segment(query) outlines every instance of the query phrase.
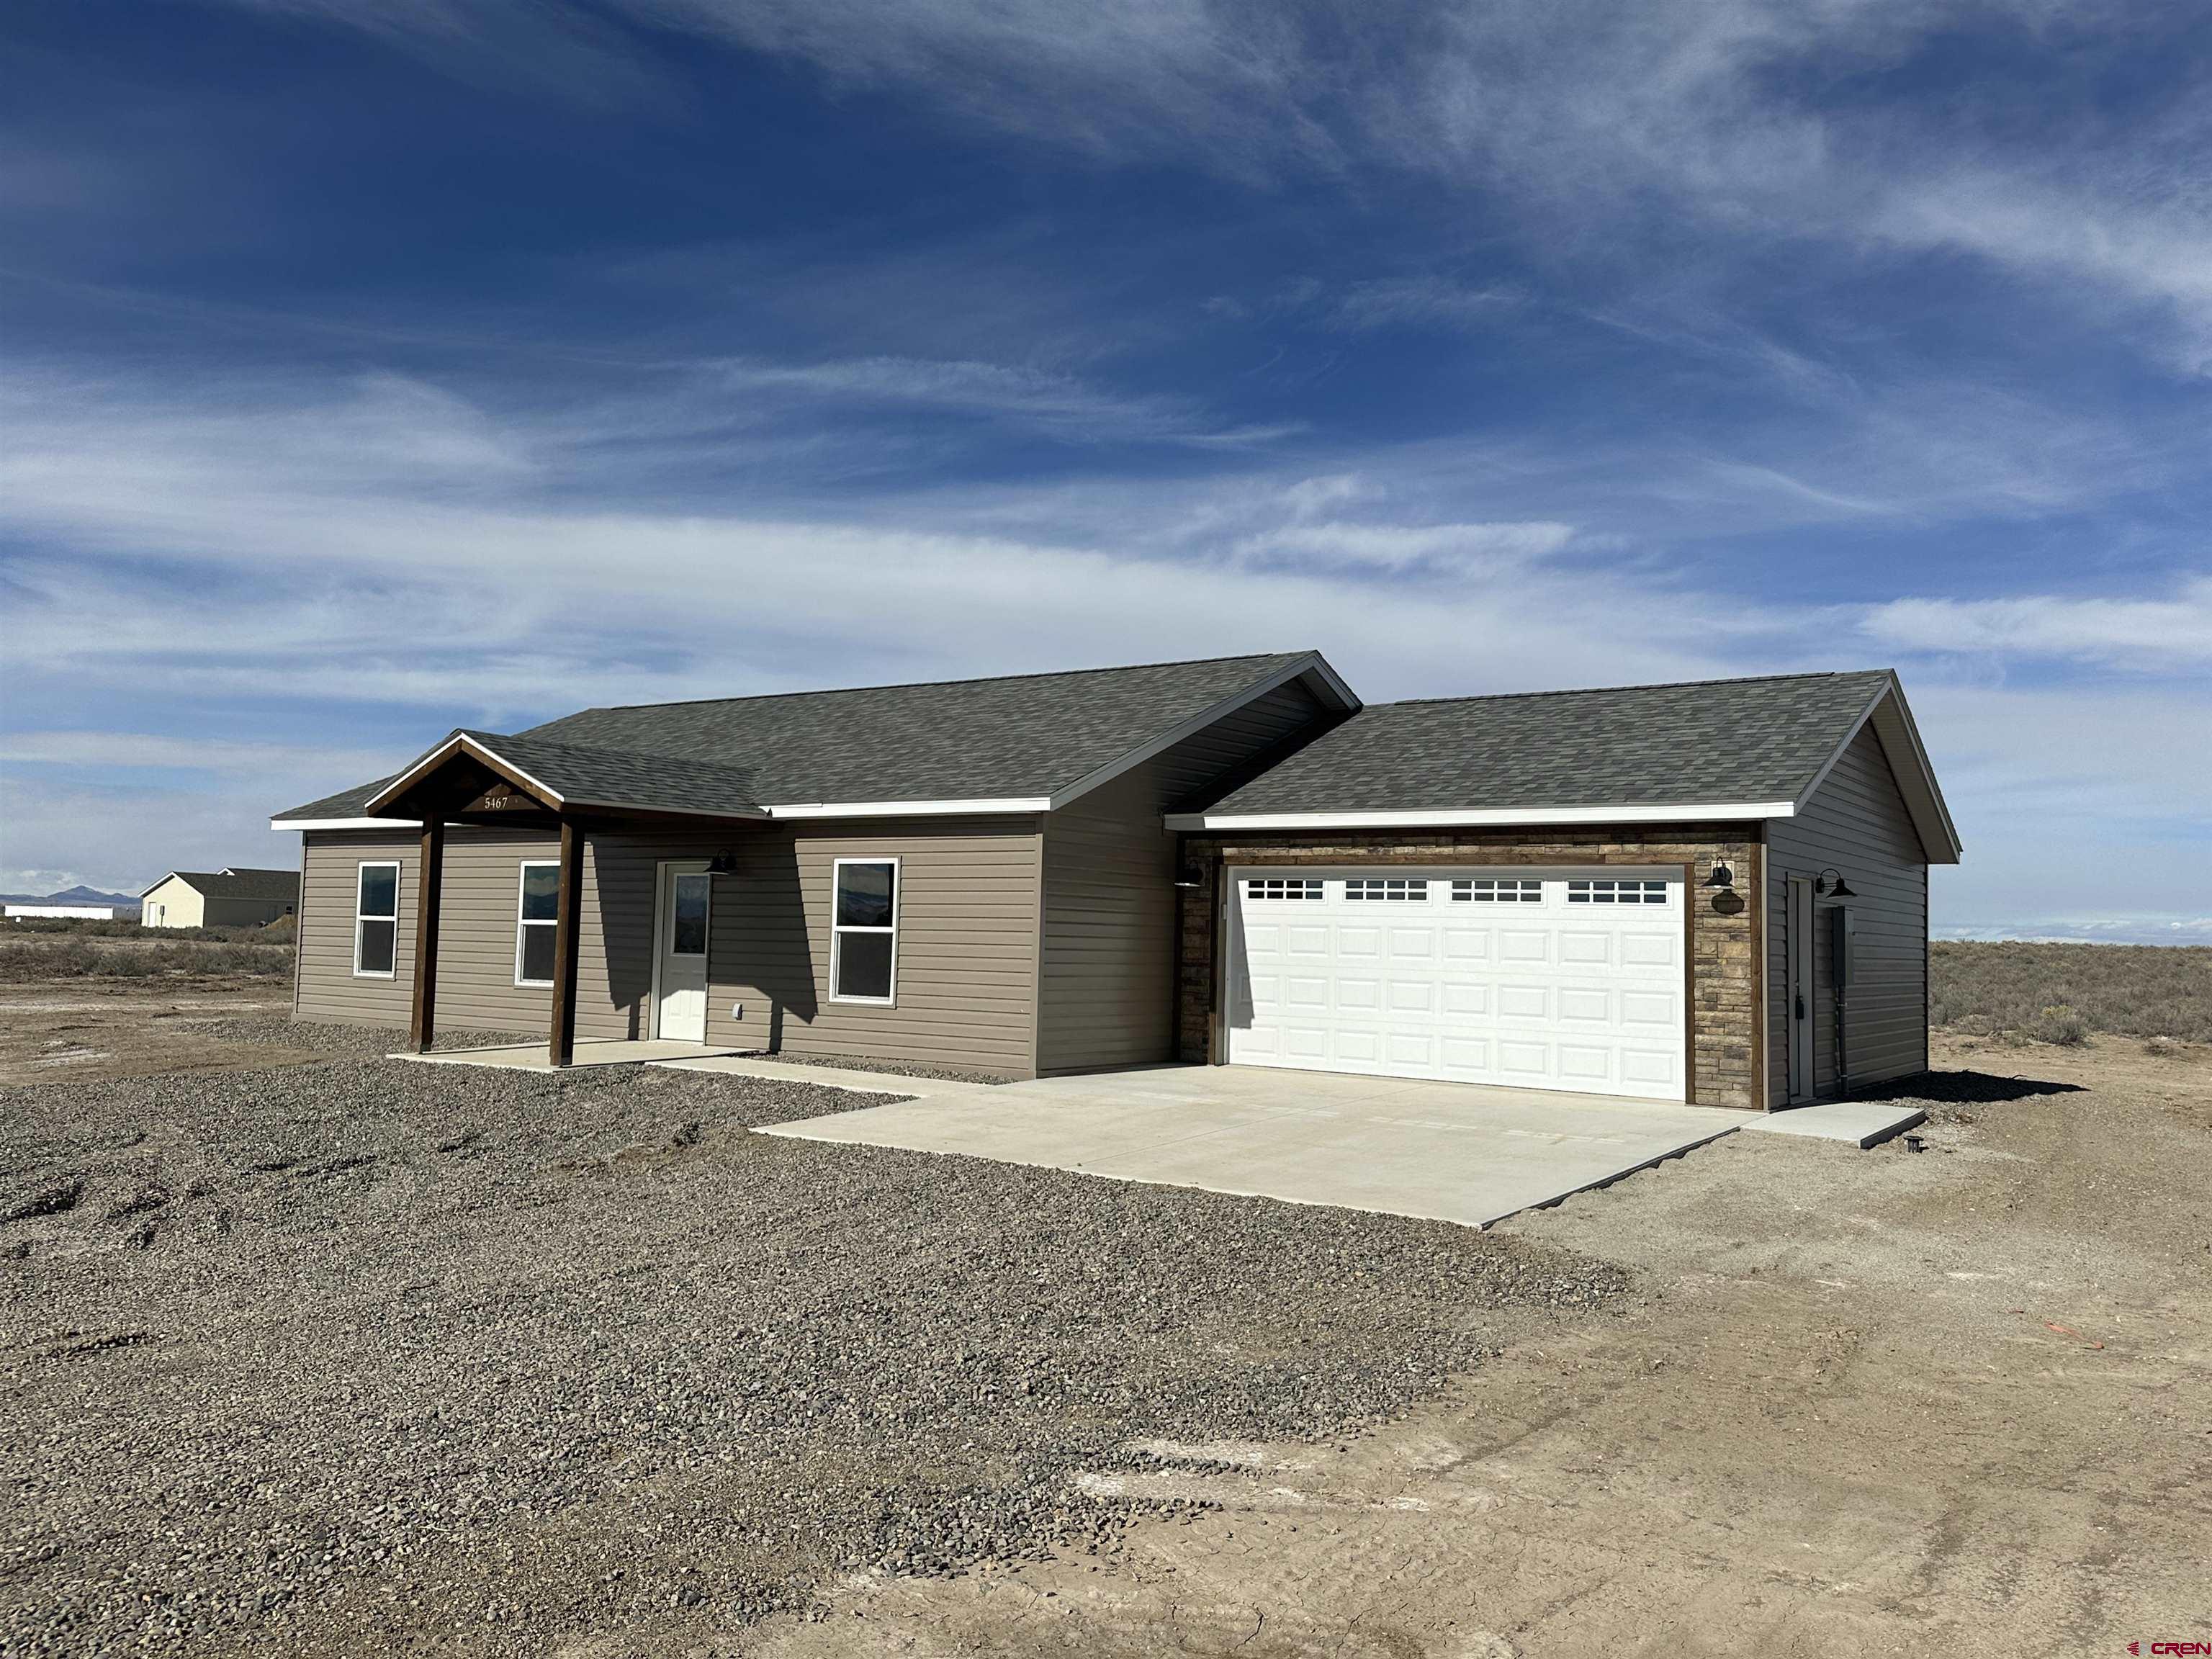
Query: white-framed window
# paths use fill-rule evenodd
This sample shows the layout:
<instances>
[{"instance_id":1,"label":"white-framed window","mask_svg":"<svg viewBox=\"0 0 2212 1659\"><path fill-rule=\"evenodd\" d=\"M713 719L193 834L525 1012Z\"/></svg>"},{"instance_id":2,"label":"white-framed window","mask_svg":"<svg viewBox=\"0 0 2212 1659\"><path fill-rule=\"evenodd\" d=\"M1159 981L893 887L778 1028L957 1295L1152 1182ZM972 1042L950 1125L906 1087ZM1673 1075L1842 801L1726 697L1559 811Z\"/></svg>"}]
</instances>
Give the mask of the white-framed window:
<instances>
[{"instance_id":1,"label":"white-framed window","mask_svg":"<svg viewBox=\"0 0 2212 1659\"><path fill-rule=\"evenodd\" d=\"M514 983L520 987L549 987L553 983L556 940L559 869L558 861L526 860L520 865Z\"/></svg>"},{"instance_id":2,"label":"white-framed window","mask_svg":"<svg viewBox=\"0 0 2212 1659\"><path fill-rule=\"evenodd\" d=\"M1267 900L1318 901L1323 897L1323 882L1318 879L1306 878L1249 878L1244 884L1247 898Z\"/></svg>"},{"instance_id":3,"label":"white-framed window","mask_svg":"<svg viewBox=\"0 0 2212 1659\"><path fill-rule=\"evenodd\" d=\"M1668 884L1662 880L1570 879L1567 896L1569 903L1665 904L1668 894Z\"/></svg>"},{"instance_id":4,"label":"white-framed window","mask_svg":"<svg viewBox=\"0 0 2212 1659\"><path fill-rule=\"evenodd\" d=\"M1513 878L1471 878L1454 880L1451 884L1453 900L1462 902L1512 902L1534 903L1540 902L1542 884L1540 880Z\"/></svg>"},{"instance_id":5,"label":"white-framed window","mask_svg":"<svg viewBox=\"0 0 2212 1659\"><path fill-rule=\"evenodd\" d=\"M1429 882L1424 878L1354 878L1345 881L1346 898L1355 901L1425 902L1429 898Z\"/></svg>"},{"instance_id":6,"label":"white-framed window","mask_svg":"<svg viewBox=\"0 0 2212 1659\"><path fill-rule=\"evenodd\" d=\"M356 976L392 977L395 971L400 865L396 862L361 862L357 866L356 933L353 971Z\"/></svg>"},{"instance_id":7,"label":"white-framed window","mask_svg":"<svg viewBox=\"0 0 2212 1659\"><path fill-rule=\"evenodd\" d=\"M831 1000L890 1006L895 1002L896 935L900 896L899 860L896 858L850 858L834 860Z\"/></svg>"}]
</instances>

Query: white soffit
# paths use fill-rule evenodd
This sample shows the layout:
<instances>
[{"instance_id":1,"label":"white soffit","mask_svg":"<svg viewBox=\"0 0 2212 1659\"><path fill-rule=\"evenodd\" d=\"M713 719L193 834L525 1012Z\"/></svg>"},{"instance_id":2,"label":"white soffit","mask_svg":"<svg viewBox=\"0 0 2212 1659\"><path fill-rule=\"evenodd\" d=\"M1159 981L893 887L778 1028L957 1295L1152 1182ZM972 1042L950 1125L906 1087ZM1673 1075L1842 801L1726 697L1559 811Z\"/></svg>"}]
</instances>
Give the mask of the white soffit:
<instances>
[{"instance_id":1,"label":"white soffit","mask_svg":"<svg viewBox=\"0 0 2212 1659\"><path fill-rule=\"evenodd\" d=\"M1166 826L1175 830L1435 828L1459 825L1537 825L1570 823L1651 823L1756 820L1794 816L1795 803L1770 801L1520 808L1304 812L1259 814L1184 813L1167 815Z\"/></svg>"}]
</instances>

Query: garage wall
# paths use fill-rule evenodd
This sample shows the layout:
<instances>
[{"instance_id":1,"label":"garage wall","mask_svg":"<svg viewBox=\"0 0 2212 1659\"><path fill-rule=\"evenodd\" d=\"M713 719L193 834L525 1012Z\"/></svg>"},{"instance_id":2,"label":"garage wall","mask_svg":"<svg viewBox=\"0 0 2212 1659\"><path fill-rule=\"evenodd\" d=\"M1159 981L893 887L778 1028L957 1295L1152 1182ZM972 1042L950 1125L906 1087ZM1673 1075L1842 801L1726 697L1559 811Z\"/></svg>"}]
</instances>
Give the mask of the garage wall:
<instances>
[{"instance_id":1,"label":"garage wall","mask_svg":"<svg viewBox=\"0 0 2212 1659\"><path fill-rule=\"evenodd\" d=\"M1160 817L1200 793L1218 793L1223 780L1302 736L1315 736L1336 720L1302 680L1296 680L1249 703L1194 736L1047 817L1043 827L1044 902L1038 1065L1047 1073L1164 1061L1173 1056L1175 1042L1176 841Z\"/></svg>"},{"instance_id":2,"label":"garage wall","mask_svg":"<svg viewBox=\"0 0 2212 1659\"><path fill-rule=\"evenodd\" d=\"M1758 1012L1765 941L1753 893L1743 890L1759 851L1757 825L1717 823L1669 825L1654 832L1637 826L1594 826L1551 831L1536 840L1520 830L1342 833L1321 840L1310 833L1188 836L1185 855L1201 870L1202 886L1182 890L1178 933L1178 1053L1186 1062L1219 1062L1216 1013L1221 994L1218 936L1224 866L1425 865L1583 866L1687 865L1693 899L1686 915L1689 1097L1694 1103L1754 1109L1763 1107L1764 1043ZM1738 872L1739 891L1717 896L1699 886L1718 861Z\"/></svg>"},{"instance_id":3,"label":"garage wall","mask_svg":"<svg viewBox=\"0 0 2212 1659\"><path fill-rule=\"evenodd\" d=\"M1860 1085L1909 1075L1927 1068L1928 866L1880 738L1871 724L1860 730L1802 813L1771 823L1767 838L1769 1086L1778 1105L1788 1099L1786 901L1788 878L1836 868L1857 896L1849 901L1854 936L1853 979L1845 1009L1850 1081ZM1827 936L1835 906L1816 900L1813 1024L1815 1093L1832 1094L1839 1087L1832 966Z\"/></svg>"}]
</instances>

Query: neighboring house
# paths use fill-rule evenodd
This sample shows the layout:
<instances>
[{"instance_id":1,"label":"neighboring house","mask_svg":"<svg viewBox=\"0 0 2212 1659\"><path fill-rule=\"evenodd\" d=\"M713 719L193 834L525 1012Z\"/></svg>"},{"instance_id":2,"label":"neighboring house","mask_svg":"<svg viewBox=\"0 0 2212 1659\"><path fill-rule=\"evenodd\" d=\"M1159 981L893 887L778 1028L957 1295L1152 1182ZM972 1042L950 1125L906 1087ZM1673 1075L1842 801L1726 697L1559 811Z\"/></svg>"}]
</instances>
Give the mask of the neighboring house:
<instances>
[{"instance_id":1,"label":"neighboring house","mask_svg":"<svg viewBox=\"0 0 2212 1659\"><path fill-rule=\"evenodd\" d=\"M299 871L233 867L213 872L172 872L140 895L142 925L148 927L262 927L297 911L301 878Z\"/></svg>"},{"instance_id":2,"label":"neighboring house","mask_svg":"<svg viewBox=\"0 0 2212 1659\"><path fill-rule=\"evenodd\" d=\"M76 904L60 904L36 902L16 902L4 904L4 916L9 919L46 918L108 921L115 919L116 907Z\"/></svg>"},{"instance_id":3,"label":"neighboring house","mask_svg":"<svg viewBox=\"0 0 2212 1659\"><path fill-rule=\"evenodd\" d=\"M272 826L304 832L297 1014L391 1024L502 1030L545 1025L557 1064L580 1039L651 1038L1033 1075L1174 1061L1305 1067L1763 1108L1786 1105L1926 1066L1927 869L1960 850L1896 678L1887 671L1364 706L1317 653L586 711L512 735L459 730L399 774L278 816Z\"/></svg>"}]
</instances>

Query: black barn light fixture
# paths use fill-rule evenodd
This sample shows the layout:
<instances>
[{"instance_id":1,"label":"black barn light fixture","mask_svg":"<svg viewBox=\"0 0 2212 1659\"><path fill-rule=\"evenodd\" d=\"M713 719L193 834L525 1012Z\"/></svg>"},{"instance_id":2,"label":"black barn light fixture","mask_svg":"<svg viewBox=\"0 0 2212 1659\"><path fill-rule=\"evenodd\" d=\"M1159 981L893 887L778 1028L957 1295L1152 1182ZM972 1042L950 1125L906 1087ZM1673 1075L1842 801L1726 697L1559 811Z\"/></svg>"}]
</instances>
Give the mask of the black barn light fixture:
<instances>
[{"instance_id":1,"label":"black barn light fixture","mask_svg":"<svg viewBox=\"0 0 2212 1659\"><path fill-rule=\"evenodd\" d=\"M730 876L736 872L736 866L733 854L730 849L725 848L716 853L709 863L707 872L711 876Z\"/></svg>"},{"instance_id":2,"label":"black barn light fixture","mask_svg":"<svg viewBox=\"0 0 2212 1659\"><path fill-rule=\"evenodd\" d=\"M1717 863L1709 876L1702 884L1707 888L1720 890L1730 890L1733 886L1733 873L1730 866L1724 863Z\"/></svg>"},{"instance_id":3,"label":"black barn light fixture","mask_svg":"<svg viewBox=\"0 0 2212 1659\"><path fill-rule=\"evenodd\" d=\"M1821 871L1814 880L1814 891L1817 896L1833 898L1851 898L1858 896L1848 886L1840 872L1832 866Z\"/></svg>"}]
</instances>

